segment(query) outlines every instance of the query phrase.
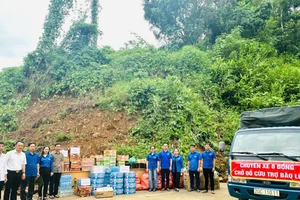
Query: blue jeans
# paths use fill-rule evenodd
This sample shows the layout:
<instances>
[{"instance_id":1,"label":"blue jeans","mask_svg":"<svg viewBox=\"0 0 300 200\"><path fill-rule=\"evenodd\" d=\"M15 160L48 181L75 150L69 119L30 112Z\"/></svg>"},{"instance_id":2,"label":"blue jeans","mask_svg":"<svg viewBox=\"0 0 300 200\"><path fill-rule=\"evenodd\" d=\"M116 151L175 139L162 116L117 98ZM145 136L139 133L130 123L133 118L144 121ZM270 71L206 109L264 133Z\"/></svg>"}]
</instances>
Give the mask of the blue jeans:
<instances>
[{"instance_id":1,"label":"blue jeans","mask_svg":"<svg viewBox=\"0 0 300 200\"><path fill-rule=\"evenodd\" d=\"M149 189L157 189L157 183L158 177L157 170L156 168L154 169L148 169L149 179Z\"/></svg>"}]
</instances>

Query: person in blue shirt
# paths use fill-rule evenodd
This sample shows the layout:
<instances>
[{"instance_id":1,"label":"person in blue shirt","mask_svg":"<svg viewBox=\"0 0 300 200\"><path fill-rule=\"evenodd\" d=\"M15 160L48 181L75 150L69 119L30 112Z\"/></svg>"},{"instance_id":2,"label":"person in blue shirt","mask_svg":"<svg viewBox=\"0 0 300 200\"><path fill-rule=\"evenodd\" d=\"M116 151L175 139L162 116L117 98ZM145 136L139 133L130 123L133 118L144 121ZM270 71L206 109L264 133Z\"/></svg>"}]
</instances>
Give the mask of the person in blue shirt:
<instances>
[{"instance_id":1,"label":"person in blue shirt","mask_svg":"<svg viewBox=\"0 0 300 200\"><path fill-rule=\"evenodd\" d=\"M43 179L43 184L40 185L38 189L38 199L41 200L46 200L47 198L48 188L50 177L51 176L53 176L54 168L53 159L52 155L49 154L50 149L47 145L45 148L44 146L42 153L40 157L40 174ZM42 193L42 188L43 190L43 196Z\"/></svg>"},{"instance_id":2,"label":"person in blue shirt","mask_svg":"<svg viewBox=\"0 0 300 200\"><path fill-rule=\"evenodd\" d=\"M146 171L148 172L149 176L149 192L153 191L154 192L155 192L157 188L157 184L159 168L159 156L155 151L155 147L153 146L151 146L150 149L151 152L147 155L146 162Z\"/></svg>"},{"instance_id":3,"label":"person in blue shirt","mask_svg":"<svg viewBox=\"0 0 300 200\"><path fill-rule=\"evenodd\" d=\"M168 149L168 145L166 144L163 145L163 150L159 153L160 167L161 171L162 189L163 192L166 188L167 191L170 191L169 184L170 180L169 179L170 172L172 169L172 154ZM165 180L166 178L166 182L165 184Z\"/></svg>"},{"instance_id":4,"label":"person in blue shirt","mask_svg":"<svg viewBox=\"0 0 300 200\"><path fill-rule=\"evenodd\" d=\"M203 193L207 193L208 191L208 177L210 180L210 186L212 194L215 194L214 189L214 181L215 163L216 156L215 154L212 150L211 152L210 146L211 145L207 144L205 146L205 150L206 151L202 152L203 161L203 172L205 179L205 189L203 192Z\"/></svg>"},{"instance_id":5,"label":"person in blue shirt","mask_svg":"<svg viewBox=\"0 0 300 200\"><path fill-rule=\"evenodd\" d=\"M174 187L176 192L179 192L180 177L182 173L183 167L184 169L184 164L182 156L179 155L179 151L176 147L176 149L174 149L174 156L172 158L172 169L173 179Z\"/></svg>"},{"instance_id":6,"label":"person in blue shirt","mask_svg":"<svg viewBox=\"0 0 300 200\"><path fill-rule=\"evenodd\" d=\"M200 192L200 175L201 163L202 157L200 153L195 150L195 145L191 145L190 147L190 151L191 151L188 155L188 166L190 181L190 188L189 192L194 191L194 175L196 179L196 188L197 192Z\"/></svg>"},{"instance_id":7,"label":"person in blue shirt","mask_svg":"<svg viewBox=\"0 0 300 200\"><path fill-rule=\"evenodd\" d=\"M20 196L21 200L32 200L32 199L34 192L34 185L36 177L40 176L39 175L39 156L35 151L36 146L35 143L29 143L28 146L28 150L25 154L26 158L27 165L26 163L25 174L26 178L21 182L21 187ZM28 190L27 195L25 191L27 186L28 186Z\"/></svg>"}]
</instances>

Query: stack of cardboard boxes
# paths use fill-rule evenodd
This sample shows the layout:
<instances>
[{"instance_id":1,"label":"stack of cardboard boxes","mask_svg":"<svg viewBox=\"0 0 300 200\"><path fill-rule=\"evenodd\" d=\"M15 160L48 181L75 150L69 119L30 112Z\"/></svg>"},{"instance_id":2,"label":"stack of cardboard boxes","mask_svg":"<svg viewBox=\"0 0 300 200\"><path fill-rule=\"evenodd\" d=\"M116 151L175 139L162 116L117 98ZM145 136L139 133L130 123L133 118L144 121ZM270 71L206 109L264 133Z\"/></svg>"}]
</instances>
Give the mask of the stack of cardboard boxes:
<instances>
[{"instance_id":1,"label":"stack of cardboard boxes","mask_svg":"<svg viewBox=\"0 0 300 200\"><path fill-rule=\"evenodd\" d=\"M80 147L71 147L70 150L70 171L80 171L82 166L80 154Z\"/></svg>"},{"instance_id":2,"label":"stack of cardboard boxes","mask_svg":"<svg viewBox=\"0 0 300 200\"><path fill-rule=\"evenodd\" d=\"M97 166L104 166L104 156L102 155L96 155L95 157L95 161Z\"/></svg>"},{"instance_id":3,"label":"stack of cardboard boxes","mask_svg":"<svg viewBox=\"0 0 300 200\"><path fill-rule=\"evenodd\" d=\"M82 163L81 161L82 165L82 171L90 171L91 166L93 166L95 162L95 159L93 158L82 158Z\"/></svg>"},{"instance_id":4,"label":"stack of cardboard boxes","mask_svg":"<svg viewBox=\"0 0 300 200\"><path fill-rule=\"evenodd\" d=\"M70 167L70 160L69 156L68 149L62 149L61 152L64 156L64 167L63 171L66 172L68 172Z\"/></svg>"},{"instance_id":5,"label":"stack of cardboard boxes","mask_svg":"<svg viewBox=\"0 0 300 200\"><path fill-rule=\"evenodd\" d=\"M104 167L116 166L116 162L117 158L116 150L105 150L104 153Z\"/></svg>"},{"instance_id":6,"label":"stack of cardboard boxes","mask_svg":"<svg viewBox=\"0 0 300 200\"><path fill-rule=\"evenodd\" d=\"M92 188L90 184L91 182L90 178L79 178L77 183L77 187L76 188L75 193L77 196L84 197L91 196L92 190Z\"/></svg>"},{"instance_id":7,"label":"stack of cardboard boxes","mask_svg":"<svg viewBox=\"0 0 300 200\"><path fill-rule=\"evenodd\" d=\"M129 156L127 155L119 155L117 156L118 166L125 166L125 162L129 160Z\"/></svg>"}]
</instances>

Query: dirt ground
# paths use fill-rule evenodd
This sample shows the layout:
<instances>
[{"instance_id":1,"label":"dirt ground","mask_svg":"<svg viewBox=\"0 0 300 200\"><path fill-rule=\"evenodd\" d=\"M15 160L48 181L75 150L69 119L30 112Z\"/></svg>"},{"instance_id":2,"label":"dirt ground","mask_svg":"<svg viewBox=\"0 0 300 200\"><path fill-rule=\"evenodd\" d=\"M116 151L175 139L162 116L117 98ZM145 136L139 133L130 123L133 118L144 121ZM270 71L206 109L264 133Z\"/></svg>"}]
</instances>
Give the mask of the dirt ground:
<instances>
[{"instance_id":1,"label":"dirt ground","mask_svg":"<svg viewBox=\"0 0 300 200\"><path fill-rule=\"evenodd\" d=\"M220 190L216 190L216 194L207 193L207 194L200 193L194 192L188 192L187 190L181 189L180 192L170 191L171 192L164 191L166 192L156 191L158 192L139 191L135 194L129 195L123 195L115 196L112 198L104 198L110 200L130 200L134 199L139 200L188 200L196 200L200 199L211 200L236 200L236 199L229 196L227 189L227 185L224 183L221 184L221 188ZM61 198L61 200L78 200L83 199L79 197L75 196L71 196L73 197L69 197ZM85 197L84 199L86 200L94 199L96 198L92 196L90 197Z\"/></svg>"}]
</instances>

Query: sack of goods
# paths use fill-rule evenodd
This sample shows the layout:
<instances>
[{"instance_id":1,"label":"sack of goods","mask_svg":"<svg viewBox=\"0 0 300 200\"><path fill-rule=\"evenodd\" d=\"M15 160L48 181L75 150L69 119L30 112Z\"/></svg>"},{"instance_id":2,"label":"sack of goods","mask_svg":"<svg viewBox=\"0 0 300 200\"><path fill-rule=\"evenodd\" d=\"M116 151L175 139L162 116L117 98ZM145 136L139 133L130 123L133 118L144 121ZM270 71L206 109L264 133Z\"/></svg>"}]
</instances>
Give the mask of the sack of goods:
<instances>
[{"instance_id":1,"label":"sack of goods","mask_svg":"<svg viewBox=\"0 0 300 200\"><path fill-rule=\"evenodd\" d=\"M72 196L73 195L72 184L72 175L68 174L65 174L61 176L59 190L59 196L64 197L68 196Z\"/></svg>"}]
</instances>

